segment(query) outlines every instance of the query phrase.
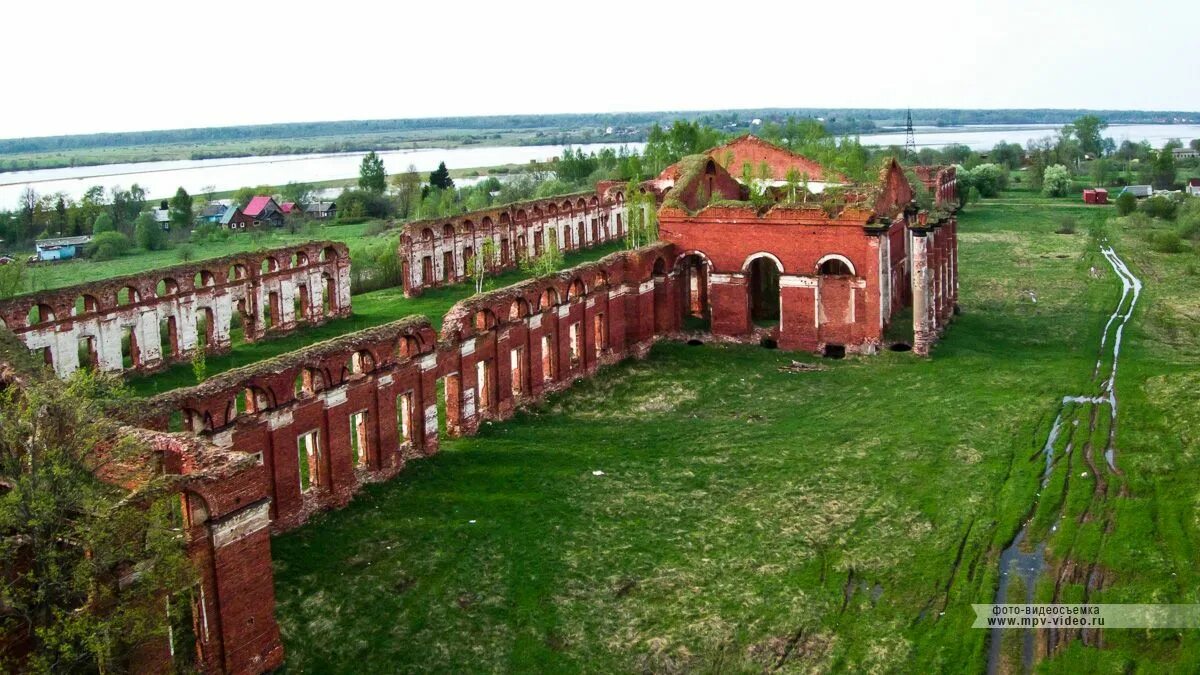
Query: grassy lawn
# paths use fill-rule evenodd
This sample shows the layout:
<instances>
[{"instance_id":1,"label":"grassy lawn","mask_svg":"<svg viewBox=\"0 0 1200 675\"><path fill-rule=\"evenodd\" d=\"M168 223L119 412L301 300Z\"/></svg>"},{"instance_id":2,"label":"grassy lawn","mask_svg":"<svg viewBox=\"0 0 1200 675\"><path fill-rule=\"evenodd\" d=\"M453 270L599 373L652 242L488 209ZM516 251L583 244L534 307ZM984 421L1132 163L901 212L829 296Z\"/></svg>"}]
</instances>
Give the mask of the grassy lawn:
<instances>
[{"instance_id":1,"label":"grassy lawn","mask_svg":"<svg viewBox=\"0 0 1200 675\"><path fill-rule=\"evenodd\" d=\"M986 631L971 629L973 602L990 602L998 580L998 557L1034 504L1044 459L1038 455L1063 394L1087 391L1101 331L1121 291L1117 279L1089 241L1088 229L1113 211L1013 192L961 214L961 313L929 361L898 353L835 362L749 347L657 345L647 360L620 364L508 422L485 426L478 437L446 441L439 456L415 463L388 484L368 486L352 505L273 541L278 609L291 672L722 671L981 672L986 660ZM1120 232L1115 247L1148 286L1122 350L1118 462L1130 495L1099 498L1092 511L1112 515L1110 532L1065 527L1049 535L1051 582L1067 559L1099 560L1108 574L1093 602L1197 602L1197 450L1200 446L1200 350L1197 255L1149 253L1140 233ZM1055 671L1195 672L1200 666L1196 631L1108 631L1104 651L1072 644L1050 663ZM1069 461L1056 465L1053 485L1068 507L1063 523L1077 517L1095 482ZM794 358L821 363L822 371L789 374L777 370ZM1063 213L1079 219L1077 235L1054 234Z\"/></svg>"},{"instance_id":2,"label":"grassy lawn","mask_svg":"<svg viewBox=\"0 0 1200 675\"><path fill-rule=\"evenodd\" d=\"M321 326L303 329L279 338L249 343L243 342L241 329L231 331L232 350L224 355L207 357L206 364L209 376L234 368L247 365L351 332L376 326L412 315L424 315L429 317L435 328L439 329L444 314L457 302L473 294L475 288L469 283L432 289L417 298L405 298L402 288L391 288L352 296L353 316L329 322ZM148 396L196 384L191 363L176 365L161 373L129 379L131 387L138 395ZM564 266L570 266L597 259L621 249L620 243L564 254ZM527 277L520 270L511 270L487 280L488 289L510 285Z\"/></svg>"}]
</instances>

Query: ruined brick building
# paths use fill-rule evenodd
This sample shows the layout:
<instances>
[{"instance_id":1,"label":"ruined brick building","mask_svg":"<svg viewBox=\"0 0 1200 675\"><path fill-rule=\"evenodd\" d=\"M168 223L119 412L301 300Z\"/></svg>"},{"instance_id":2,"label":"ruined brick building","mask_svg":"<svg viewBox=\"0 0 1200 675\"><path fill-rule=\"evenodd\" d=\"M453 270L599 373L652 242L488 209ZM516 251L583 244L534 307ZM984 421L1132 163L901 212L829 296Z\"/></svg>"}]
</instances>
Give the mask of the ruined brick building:
<instances>
[{"instance_id":1,"label":"ruined brick building","mask_svg":"<svg viewBox=\"0 0 1200 675\"><path fill-rule=\"evenodd\" d=\"M0 328L9 328L63 378L83 365L101 370L149 372L190 359L197 348L214 355L230 350L234 325L248 343L266 336L290 333L299 326L319 325L332 318L350 315L350 260L345 244L327 241L265 251L239 254L15 297L0 302Z\"/></svg>"},{"instance_id":2,"label":"ruined brick building","mask_svg":"<svg viewBox=\"0 0 1200 675\"><path fill-rule=\"evenodd\" d=\"M912 348L923 355L952 316L958 293L953 168L920 169L915 187L895 161L883 165L876 180L861 186L796 154L744 137L703 155L686 158L642 186L659 199L660 242L464 300L452 307L437 332L426 317L411 316L216 375L201 384L157 395L136 412L138 431L171 471L187 476L182 498L188 550L201 572L192 612L199 668L206 672L259 673L281 666L283 651L275 618L269 534L301 526L313 513L345 505L365 483L389 479L410 462L437 453L441 435L473 434L483 420L500 420L610 363L645 354L655 340L706 331L730 339L826 353L875 351L901 326L904 309L912 307ZM100 368L149 370L202 344L209 350L227 349L235 311L249 340L351 312L346 249L341 244L317 243L205 262L19 298L0 304L0 317L30 349L42 352L61 376L77 367L87 339L97 339ZM495 242L497 269L544 250L551 231L565 250L621 238L628 223L624 185L602 184L594 194L544 200L404 226L400 247L406 294L459 280L487 237ZM756 166L754 184L744 186L726 169L740 163ZM121 331L135 333L136 355L112 351L131 342ZM787 175L809 177L802 190ZM928 194L927 210L913 200Z\"/></svg>"},{"instance_id":3,"label":"ruined brick building","mask_svg":"<svg viewBox=\"0 0 1200 675\"><path fill-rule=\"evenodd\" d=\"M952 211L955 181L954 168L927 169L917 174L937 211L920 213L915 201L916 193L897 161L885 162L875 182L858 186L802 157L746 135L700 156L685 158L645 186L663 196L659 214L659 237L677 248L674 272L682 291L682 312L720 336L758 336L782 347L835 355L848 351L872 353L882 346L895 318L907 305L913 308L912 347L924 355L951 316L957 301L957 225ZM749 166L755 189L763 192L756 201L750 198L751 187L735 181L726 167Z\"/></svg>"}]
</instances>

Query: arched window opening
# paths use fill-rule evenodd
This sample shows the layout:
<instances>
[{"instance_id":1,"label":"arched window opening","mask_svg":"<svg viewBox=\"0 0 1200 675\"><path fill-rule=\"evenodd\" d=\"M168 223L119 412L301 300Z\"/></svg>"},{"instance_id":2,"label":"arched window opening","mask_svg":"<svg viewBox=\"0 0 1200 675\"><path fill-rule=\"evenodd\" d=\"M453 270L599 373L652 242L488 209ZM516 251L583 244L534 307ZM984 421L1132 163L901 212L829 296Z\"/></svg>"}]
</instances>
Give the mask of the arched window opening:
<instances>
[{"instance_id":1,"label":"arched window opening","mask_svg":"<svg viewBox=\"0 0 1200 675\"><path fill-rule=\"evenodd\" d=\"M542 310L547 310L552 308L559 303L559 297L556 289L551 287L544 290L541 297L540 308Z\"/></svg>"},{"instance_id":2,"label":"arched window opening","mask_svg":"<svg viewBox=\"0 0 1200 675\"><path fill-rule=\"evenodd\" d=\"M118 291L117 296L117 305L122 306L129 305L140 301L140 295L134 287L130 286L125 286Z\"/></svg>"},{"instance_id":3,"label":"arched window opening","mask_svg":"<svg viewBox=\"0 0 1200 675\"><path fill-rule=\"evenodd\" d=\"M516 321L521 319L528 315L529 311L528 303L523 298L518 298L511 304L508 317L510 321Z\"/></svg>"},{"instance_id":4,"label":"arched window opening","mask_svg":"<svg viewBox=\"0 0 1200 675\"><path fill-rule=\"evenodd\" d=\"M165 278L160 280L156 286L156 295L161 298L173 296L179 293L179 284L172 278Z\"/></svg>"},{"instance_id":5,"label":"arched window opening","mask_svg":"<svg viewBox=\"0 0 1200 675\"><path fill-rule=\"evenodd\" d=\"M852 270L843 260L836 258L831 258L822 262L819 267L819 274L827 276L849 276L853 274Z\"/></svg>"},{"instance_id":6,"label":"arched window opening","mask_svg":"<svg viewBox=\"0 0 1200 675\"><path fill-rule=\"evenodd\" d=\"M415 337L409 336L402 336L399 341L397 349L398 356L403 359L408 359L415 358L419 353L419 344Z\"/></svg>"},{"instance_id":7,"label":"arched window opening","mask_svg":"<svg viewBox=\"0 0 1200 675\"><path fill-rule=\"evenodd\" d=\"M571 284L568 290L568 301L572 302L580 300L586 295L586 289L581 279L575 279Z\"/></svg>"},{"instance_id":8,"label":"arched window opening","mask_svg":"<svg viewBox=\"0 0 1200 675\"><path fill-rule=\"evenodd\" d=\"M354 375L360 375L368 373L374 370L374 359L370 352L366 350L361 350L352 354L350 361L350 372Z\"/></svg>"},{"instance_id":9,"label":"arched window opening","mask_svg":"<svg viewBox=\"0 0 1200 675\"><path fill-rule=\"evenodd\" d=\"M486 309L475 311L474 320L475 330L479 332L484 332L495 327L496 323L495 315L491 311Z\"/></svg>"},{"instance_id":10,"label":"arched window opening","mask_svg":"<svg viewBox=\"0 0 1200 675\"><path fill-rule=\"evenodd\" d=\"M294 383L294 392L297 398L304 398L311 397L325 388L325 380L321 372L317 368L306 367L298 374Z\"/></svg>"},{"instance_id":11,"label":"arched window opening","mask_svg":"<svg viewBox=\"0 0 1200 675\"><path fill-rule=\"evenodd\" d=\"M97 300L94 296L87 294L76 297L72 307L72 316L78 316L94 312L99 309L99 304Z\"/></svg>"},{"instance_id":12,"label":"arched window opening","mask_svg":"<svg viewBox=\"0 0 1200 675\"><path fill-rule=\"evenodd\" d=\"M32 326L52 322L55 318L54 311L48 304L38 303L31 307L27 315L27 325Z\"/></svg>"},{"instance_id":13,"label":"arched window opening","mask_svg":"<svg viewBox=\"0 0 1200 675\"><path fill-rule=\"evenodd\" d=\"M194 278L194 287L199 288L210 287L214 285L215 279L211 272L205 270L197 272Z\"/></svg>"}]
</instances>

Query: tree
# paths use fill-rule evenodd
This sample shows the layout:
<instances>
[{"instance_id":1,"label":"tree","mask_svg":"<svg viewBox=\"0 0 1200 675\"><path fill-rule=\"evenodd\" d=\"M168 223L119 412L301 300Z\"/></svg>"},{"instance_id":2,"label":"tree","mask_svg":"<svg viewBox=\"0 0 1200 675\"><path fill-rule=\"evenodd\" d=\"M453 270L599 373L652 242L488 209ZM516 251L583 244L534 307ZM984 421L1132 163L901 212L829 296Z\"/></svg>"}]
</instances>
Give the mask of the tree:
<instances>
[{"instance_id":1,"label":"tree","mask_svg":"<svg viewBox=\"0 0 1200 675\"><path fill-rule=\"evenodd\" d=\"M361 189L376 194L381 194L386 190L387 178L383 162L373 150L365 155L360 166L358 184Z\"/></svg>"},{"instance_id":2,"label":"tree","mask_svg":"<svg viewBox=\"0 0 1200 675\"><path fill-rule=\"evenodd\" d=\"M101 212L96 218L92 227L92 235L98 235L105 232L114 232L116 228L112 218L108 213Z\"/></svg>"},{"instance_id":3,"label":"tree","mask_svg":"<svg viewBox=\"0 0 1200 675\"><path fill-rule=\"evenodd\" d=\"M1115 203L1118 215L1123 216L1129 215L1135 211L1137 207L1137 202L1136 198L1131 192L1125 191L1118 196Z\"/></svg>"},{"instance_id":4,"label":"tree","mask_svg":"<svg viewBox=\"0 0 1200 675\"><path fill-rule=\"evenodd\" d=\"M289 182L280 190L281 198L284 202L292 202L299 205L307 205L313 201L314 188L311 184L303 182Z\"/></svg>"},{"instance_id":5,"label":"tree","mask_svg":"<svg viewBox=\"0 0 1200 675\"><path fill-rule=\"evenodd\" d=\"M1004 166L1010 170L1014 170L1020 168L1024 157L1024 149L1020 144L1001 141L1001 142L995 145L991 153L991 159L995 162Z\"/></svg>"},{"instance_id":6,"label":"tree","mask_svg":"<svg viewBox=\"0 0 1200 675\"><path fill-rule=\"evenodd\" d=\"M1095 186L1105 186L1109 181L1112 174L1112 168L1111 161L1106 158L1098 158L1092 162L1090 169L1090 176Z\"/></svg>"},{"instance_id":7,"label":"tree","mask_svg":"<svg viewBox=\"0 0 1200 675\"><path fill-rule=\"evenodd\" d=\"M242 187L235 191L232 198L233 202L239 206L239 208L245 208L258 192L257 188L249 187Z\"/></svg>"},{"instance_id":8,"label":"tree","mask_svg":"<svg viewBox=\"0 0 1200 675\"><path fill-rule=\"evenodd\" d=\"M429 183L432 188L443 190L454 189L454 183L444 162L441 162L436 170L429 174Z\"/></svg>"},{"instance_id":9,"label":"tree","mask_svg":"<svg viewBox=\"0 0 1200 675\"><path fill-rule=\"evenodd\" d=\"M56 201L55 208L54 225L58 234L63 234L67 227L67 205L64 197L60 194Z\"/></svg>"},{"instance_id":10,"label":"tree","mask_svg":"<svg viewBox=\"0 0 1200 675\"><path fill-rule=\"evenodd\" d=\"M169 202L169 218L171 226L178 231L189 231L194 219L193 200L183 187L179 187L175 195Z\"/></svg>"},{"instance_id":11,"label":"tree","mask_svg":"<svg viewBox=\"0 0 1200 675\"><path fill-rule=\"evenodd\" d=\"M1195 151L1200 152L1200 139L1192 139L1189 144L1190 148Z\"/></svg>"},{"instance_id":12,"label":"tree","mask_svg":"<svg viewBox=\"0 0 1200 675\"><path fill-rule=\"evenodd\" d=\"M102 472L118 473L122 466L147 465L152 453L139 441L120 433L111 409L134 401L114 375L94 375L82 368L67 381L34 374L0 390L0 471L6 487L0 498L0 563L6 571L0 632L25 636L32 650L22 670L37 672L109 672L122 669L133 651L168 637L167 600L193 585L196 575L187 558L175 510L180 501L172 488L173 477L149 471L132 491L98 479Z\"/></svg>"},{"instance_id":13,"label":"tree","mask_svg":"<svg viewBox=\"0 0 1200 675\"><path fill-rule=\"evenodd\" d=\"M523 257L520 261L520 266L523 272L532 277L540 277L554 273L563 266L563 255L558 245L557 231L555 227L546 227L544 233L546 244L541 254L535 257Z\"/></svg>"},{"instance_id":14,"label":"tree","mask_svg":"<svg viewBox=\"0 0 1200 675\"><path fill-rule=\"evenodd\" d=\"M1083 153L1094 158L1099 158L1103 154L1104 142L1101 132L1108 128L1108 123L1096 116L1091 114L1079 117L1069 126Z\"/></svg>"},{"instance_id":15,"label":"tree","mask_svg":"<svg viewBox=\"0 0 1200 675\"><path fill-rule=\"evenodd\" d=\"M397 207L397 215L401 218L408 218L415 210L421 198L421 177L414 164L410 164L404 172L393 176L393 184L395 188Z\"/></svg>"},{"instance_id":16,"label":"tree","mask_svg":"<svg viewBox=\"0 0 1200 675\"><path fill-rule=\"evenodd\" d=\"M493 239L489 238L482 240L478 254L473 253L466 261L466 270L469 278L473 281L476 294L483 293L484 285L490 266L495 262L497 247Z\"/></svg>"},{"instance_id":17,"label":"tree","mask_svg":"<svg viewBox=\"0 0 1200 675\"><path fill-rule=\"evenodd\" d=\"M1176 164L1174 158L1174 154L1170 148L1164 148L1155 155L1153 163L1152 176L1152 182L1157 189L1170 189L1175 182L1176 174Z\"/></svg>"},{"instance_id":18,"label":"tree","mask_svg":"<svg viewBox=\"0 0 1200 675\"><path fill-rule=\"evenodd\" d=\"M166 234L150 213L141 213L135 221L135 239L139 247L147 251L152 251L166 248Z\"/></svg>"},{"instance_id":19,"label":"tree","mask_svg":"<svg viewBox=\"0 0 1200 675\"><path fill-rule=\"evenodd\" d=\"M25 287L25 277L27 270L27 262L21 258L4 265L0 265L0 299L6 299L14 296L22 292Z\"/></svg>"},{"instance_id":20,"label":"tree","mask_svg":"<svg viewBox=\"0 0 1200 675\"><path fill-rule=\"evenodd\" d=\"M1046 168L1043 179L1042 195L1052 197L1061 197L1065 196L1069 193L1071 186L1071 174L1068 168L1060 164L1056 164Z\"/></svg>"}]
</instances>

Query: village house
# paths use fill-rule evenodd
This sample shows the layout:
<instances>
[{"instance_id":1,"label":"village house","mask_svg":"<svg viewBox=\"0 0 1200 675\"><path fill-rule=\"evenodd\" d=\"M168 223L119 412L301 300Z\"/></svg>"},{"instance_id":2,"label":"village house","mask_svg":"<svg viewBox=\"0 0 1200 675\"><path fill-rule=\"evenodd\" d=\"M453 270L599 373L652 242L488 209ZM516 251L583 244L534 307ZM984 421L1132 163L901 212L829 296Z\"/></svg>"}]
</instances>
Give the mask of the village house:
<instances>
[{"instance_id":1,"label":"village house","mask_svg":"<svg viewBox=\"0 0 1200 675\"><path fill-rule=\"evenodd\" d=\"M309 217L317 219L331 219L336 218L337 210L336 202L316 202L307 205L304 210L305 214Z\"/></svg>"},{"instance_id":2,"label":"village house","mask_svg":"<svg viewBox=\"0 0 1200 675\"><path fill-rule=\"evenodd\" d=\"M1200 178L1189 178L1186 188L1186 193L1191 196L1200 196Z\"/></svg>"},{"instance_id":3,"label":"village house","mask_svg":"<svg viewBox=\"0 0 1200 675\"><path fill-rule=\"evenodd\" d=\"M282 226L284 219L284 213L282 209L272 196L259 195L252 198L243 210L244 214L250 218L255 226L267 225L276 226Z\"/></svg>"},{"instance_id":4,"label":"village house","mask_svg":"<svg viewBox=\"0 0 1200 675\"><path fill-rule=\"evenodd\" d=\"M204 205L197 217L198 222L216 224L221 222L227 211L233 208L232 200L225 199L211 201Z\"/></svg>"},{"instance_id":5,"label":"village house","mask_svg":"<svg viewBox=\"0 0 1200 675\"><path fill-rule=\"evenodd\" d=\"M243 213L241 209L236 206L230 206L224 213L219 221L222 226L228 229L237 230L243 230L254 223L253 219Z\"/></svg>"},{"instance_id":6,"label":"village house","mask_svg":"<svg viewBox=\"0 0 1200 675\"><path fill-rule=\"evenodd\" d=\"M165 231L170 231L170 214L168 200L161 200L159 207L152 208L151 213L156 223Z\"/></svg>"}]
</instances>

